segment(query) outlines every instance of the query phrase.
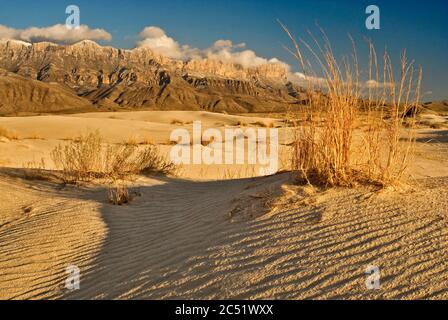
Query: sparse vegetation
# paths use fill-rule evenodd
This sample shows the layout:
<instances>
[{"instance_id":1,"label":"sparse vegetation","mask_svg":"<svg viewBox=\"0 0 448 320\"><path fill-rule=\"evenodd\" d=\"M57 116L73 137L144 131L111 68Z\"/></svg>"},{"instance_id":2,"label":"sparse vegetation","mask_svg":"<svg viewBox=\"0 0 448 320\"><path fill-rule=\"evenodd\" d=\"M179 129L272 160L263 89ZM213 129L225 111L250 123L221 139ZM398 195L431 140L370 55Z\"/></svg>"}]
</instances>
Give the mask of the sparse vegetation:
<instances>
[{"instance_id":1,"label":"sparse vegetation","mask_svg":"<svg viewBox=\"0 0 448 320\"><path fill-rule=\"evenodd\" d=\"M32 161L28 162L23 165L24 171L24 175L25 179L30 180L45 180L49 178L49 176L46 169L46 166L44 158L41 158L40 161Z\"/></svg>"},{"instance_id":2,"label":"sparse vegetation","mask_svg":"<svg viewBox=\"0 0 448 320\"><path fill-rule=\"evenodd\" d=\"M143 145L152 145L153 143L150 137L146 136L145 136L141 142L138 144Z\"/></svg>"},{"instance_id":3,"label":"sparse vegetation","mask_svg":"<svg viewBox=\"0 0 448 320\"><path fill-rule=\"evenodd\" d=\"M171 124L174 125L178 125L183 126L184 124L184 122L176 119L175 119L171 121Z\"/></svg>"},{"instance_id":4,"label":"sparse vegetation","mask_svg":"<svg viewBox=\"0 0 448 320\"><path fill-rule=\"evenodd\" d=\"M136 174L145 173L159 173L166 174L174 172L175 168L174 164L166 160L159 152L156 146L152 145L147 145L140 147L135 144L127 144L129 143L111 145L105 144L100 134L96 131L82 136L67 144L63 145L59 145L52 151L51 155L52 159L57 167L62 170L64 181L71 182L88 181L97 178L108 178L114 180Z\"/></svg>"},{"instance_id":5,"label":"sparse vegetation","mask_svg":"<svg viewBox=\"0 0 448 320\"><path fill-rule=\"evenodd\" d=\"M258 121L250 124L257 127L268 127L268 125L264 122Z\"/></svg>"},{"instance_id":6,"label":"sparse vegetation","mask_svg":"<svg viewBox=\"0 0 448 320\"><path fill-rule=\"evenodd\" d=\"M44 138L37 134L33 134L31 135L26 137L25 139L32 140L45 140Z\"/></svg>"},{"instance_id":7,"label":"sparse vegetation","mask_svg":"<svg viewBox=\"0 0 448 320\"><path fill-rule=\"evenodd\" d=\"M132 202L133 198L128 189L126 186L119 184L114 187L109 189L108 192L108 202L114 205L119 205L128 204Z\"/></svg>"},{"instance_id":8,"label":"sparse vegetation","mask_svg":"<svg viewBox=\"0 0 448 320\"><path fill-rule=\"evenodd\" d=\"M385 186L391 186L400 182L409 162L414 143L415 112L408 111L418 109L420 96L421 69L415 70L413 63L408 61L404 52L401 58L401 73L397 79L389 55L385 52L382 62L378 61L376 51L372 43L368 45L369 53L369 66L364 70L360 70L356 46L352 38L353 52L350 58L344 57L342 62L338 62L333 53L330 42L322 29L323 44L310 33L314 47L302 40L297 41L286 27L282 26L294 44L294 50L289 50L298 60L303 72L308 94L308 105L305 109L307 125L301 125L293 119L289 120L295 124L294 142L292 158L293 168L300 171L308 183L317 183L333 186L350 186L364 182L371 182ZM319 79L310 62L303 56L302 47L308 50L322 70L323 77ZM367 112L367 121L363 130L356 130L356 124L360 122L361 111Z\"/></svg>"},{"instance_id":9,"label":"sparse vegetation","mask_svg":"<svg viewBox=\"0 0 448 320\"><path fill-rule=\"evenodd\" d=\"M0 137L3 137L10 140L19 140L18 135L10 131L5 129L5 128L0 127Z\"/></svg>"},{"instance_id":10,"label":"sparse vegetation","mask_svg":"<svg viewBox=\"0 0 448 320\"><path fill-rule=\"evenodd\" d=\"M134 136L129 137L126 141L125 144L132 146L134 146L138 145L138 142L136 137Z\"/></svg>"}]
</instances>

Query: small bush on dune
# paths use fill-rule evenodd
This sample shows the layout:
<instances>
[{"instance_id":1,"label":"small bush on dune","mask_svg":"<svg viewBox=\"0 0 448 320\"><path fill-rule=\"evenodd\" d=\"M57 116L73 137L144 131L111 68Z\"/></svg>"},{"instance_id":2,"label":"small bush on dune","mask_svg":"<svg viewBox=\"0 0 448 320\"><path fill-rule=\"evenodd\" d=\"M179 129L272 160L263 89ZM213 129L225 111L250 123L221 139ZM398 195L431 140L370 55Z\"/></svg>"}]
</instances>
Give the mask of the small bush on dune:
<instances>
[{"instance_id":1,"label":"small bush on dune","mask_svg":"<svg viewBox=\"0 0 448 320\"><path fill-rule=\"evenodd\" d=\"M57 168L62 170L64 180L70 182L87 181L98 178L108 178L114 180L141 173L160 173L167 174L173 172L175 168L174 164L164 159L160 154L156 146L152 145L147 145L140 147L135 144L121 144L109 145L105 144L100 134L97 131L80 137L65 145L59 145L52 151L51 156Z\"/></svg>"},{"instance_id":2,"label":"small bush on dune","mask_svg":"<svg viewBox=\"0 0 448 320\"><path fill-rule=\"evenodd\" d=\"M10 140L18 140L18 138L17 134L13 133L8 130L1 127L0 128L0 137L2 137L6 138Z\"/></svg>"},{"instance_id":3,"label":"small bush on dune","mask_svg":"<svg viewBox=\"0 0 448 320\"><path fill-rule=\"evenodd\" d=\"M258 122L250 123L253 125L257 127L261 127L265 128L263 127L268 127L268 126L265 122L257 121Z\"/></svg>"},{"instance_id":4,"label":"small bush on dune","mask_svg":"<svg viewBox=\"0 0 448 320\"><path fill-rule=\"evenodd\" d=\"M175 119L171 121L171 124L174 125L179 125L181 126L185 124L183 123L185 122Z\"/></svg>"},{"instance_id":5,"label":"small bush on dune","mask_svg":"<svg viewBox=\"0 0 448 320\"><path fill-rule=\"evenodd\" d=\"M119 205L128 204L132 202L133 198L130 194L128 188L125 186L121 185L117 185L113 188L108 189L108 202L114 205Z\"/></svg>"}]
</instances>

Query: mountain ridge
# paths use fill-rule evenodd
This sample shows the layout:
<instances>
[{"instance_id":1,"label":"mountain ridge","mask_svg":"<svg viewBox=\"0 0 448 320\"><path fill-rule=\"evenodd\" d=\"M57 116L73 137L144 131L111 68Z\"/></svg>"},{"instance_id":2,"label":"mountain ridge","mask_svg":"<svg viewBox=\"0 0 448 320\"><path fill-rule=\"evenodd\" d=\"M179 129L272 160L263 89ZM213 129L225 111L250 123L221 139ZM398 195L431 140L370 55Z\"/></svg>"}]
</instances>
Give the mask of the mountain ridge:
<instances>
[{"instance_id":1,"label":"mountain ridge","mask_svg":"<svg viewBox=\"0 0 448 320\"><path fill-rule=\"evenodd\" d=\"M145 109L150 110L203 110L219 112L261 112L282 111L306 98L304 90L287 81L288 72L283 64L269 63L246 69L240 65L222 62L218 60L206 59L185 61L172 59L156 54L148 48L119 49L108 46L102 46L92 41L85 40L71 45L59 45L49 42L29 43L13 40L2 40L0 44L0 68L5 70L0 77L5 78L10 77L14 74L20 77L15 79L17 83L24 83L28 86L36 85L36 81L45 84L58 84L70 91L67 97L71 106L74 102L72 94L80 97L80 109L86 109L85 101L89 101L91 110ZM59 110L53 105L48 111L44 106L30 99L28 108L34 112L50 112L66 110L67 106L61 105ZM0 114L11 114L13 100L5 98L0 109ZM19 110L27 111L25 106ZM0 91L6 90L2 85ZM59 103L64 104L62 97Z\"/></svg>"}]
</instances>

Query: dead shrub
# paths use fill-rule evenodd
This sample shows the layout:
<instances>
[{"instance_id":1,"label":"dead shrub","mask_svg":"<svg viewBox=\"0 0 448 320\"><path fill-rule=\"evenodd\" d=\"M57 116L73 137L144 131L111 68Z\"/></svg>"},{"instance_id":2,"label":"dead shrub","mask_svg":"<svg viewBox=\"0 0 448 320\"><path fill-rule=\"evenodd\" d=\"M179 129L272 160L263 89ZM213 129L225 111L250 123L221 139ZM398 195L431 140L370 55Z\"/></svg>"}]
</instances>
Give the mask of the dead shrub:
<instances>
[{"instance_id":1,"label":"dead shrub","mask_svg":"<svg viewBox=\"0 0 448 320\"><path fill-rule=\"evenodd\" d=\"M42 159L39 161L31 161L24 164L23 165L24 178L28 180L47 180L51 177L46 169L46 166L44 158L40 158Z\"/></svg>"},{"instance_id":2,"label":"dead shrub","mask_svg":"<svg viewBox=\"0 0 448 320\"><path fill-rule=\"evenodd\" d=\"M180 120L175 119L174 118L171 122L172 125L176 125L183 126L184 124L184 122Z\"/></svg>"},{"instance_id":3,"label":"dead shrub","mask_svg":"<svg viewBox=\"0 0 448 320\"><path fill-rule=\"evenodd\" d=\"M131 175L143 173L157 173L168 174L174 172L176 166L160 155L157 147L153 145L147 145L139 147L137 144L127 144L129 143L111 145L105 144L100 134L96 131L79 137L65 145L59 145L52 151L51 156L57 168L62 170L63 178L66 182L88 181L98 178L108 178L114 180L127 177Z\"/></svg>"},{"instance_id":4,"label":"dead shrub","mask_svg":"<svg viewBox=\"0 0 448 320\"><path fill-rule=\"evenodd\" d=\"M132 194L131 196L127 187L123 185L117 185L114 187L109 189L108 192L108 202L114 205L120 205L127 204L131 203L133 199Z\"/></svg>"},{"instance_id":5,"label":"dead shrub","mask_svg":"<svg viewBox=\"0 0 448 320\"><path fill-rule=\"evenodd\" d=\"M264 122L260 121L256 121L256 122L250 124L257 127L261 127L265 128L269 126Z\"/></svg>"},{"instance_id":6,"label":"dead shrub","mask_svg":"<svg viewBox=\"0 0 448 320\"><path fill-rule=\"evenodd\" d=\"M6 138L10 140L19 140L18 135L4 128L0 127L0 137L2 137Z\"/></svg>"}]
</instances>

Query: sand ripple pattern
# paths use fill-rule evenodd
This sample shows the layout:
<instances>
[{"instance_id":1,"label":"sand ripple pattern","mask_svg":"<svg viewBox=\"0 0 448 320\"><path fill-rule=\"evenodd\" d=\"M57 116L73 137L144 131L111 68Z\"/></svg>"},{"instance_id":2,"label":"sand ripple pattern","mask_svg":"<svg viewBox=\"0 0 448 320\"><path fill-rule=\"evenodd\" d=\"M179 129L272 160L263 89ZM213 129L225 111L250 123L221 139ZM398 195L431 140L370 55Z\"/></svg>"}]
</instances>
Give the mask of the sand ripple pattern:
<instances>
[{"instance_id":1,"label":"sand ripple pattern","mask_svg":"<svg viewBox=\"0 0 448 320\"><path fill-rule=\"evenodd\" d=\"M275 213L233 223L227 214L232 206L232 200L251 190L254 180L197 183L176 181L142 189L142 198L128 208L105 206L101 212L110 232L95 262L95 270L84 278L81 290L65 298L126 299L228 299L352 299L356 298L391 299L433 299L448 298L448 205L446 195L448 178L422 180L418 191L396 196L371 196L368 190L335 190L322 194L314 206L292 204L280 206ZM365 284L366 276L365 271L368 265L377 265L381 271L381 289L372 291L367 290ZM279 177L258 180L258 184L270 186Z\"/></svg>"},{"instance_id":2,"label":"sand ripple pattern","mask_svg":"<svg viewBox=\"0 0 448 320\"><path fill-rule=\"evenodd\" d=\"M112 206L105 201L105 189L55 189L54 185L0 178L2 207L0 217L0 298L13 299L66 298L71 299L310 299L435 299L448 298L448 202L446 197L448 178L432 178L420 181L416 191L399 195L377 195L364 188L354 190L336 189L317 194L313 203L305 205L291 200L296 193L285 174L276 177L214 182L194 182L169 179L153 180L137 190L141 195L129 206ZM246 196L267 188L278 189L283 185L285 191L270 213L241 219L228 217L235 204L257 208L257 199ZM65 289L65 269L70 263L81 267L81 289L72 293ZM372 291L367 290L365 269L371 264L381 269L381 289Z\"/></svg>"},{"instance_id":3,"label":"sand ripple pattern","mask_svg":"<svg viewBox=\"0 0 448 320\"><path fill-rule=\"evenodd\" d=\"M0 199L1 203L0 216L0 299L41 299L56 298L62 296L65 290L66 268L73 264L80 268L82 274L88 274L92 265L93 259L106 235L106 227L99 214L99 204L95 201L79 199L81 195L80 191L55 192L54 187L38 184L33 187L26 184L0 179Z\"/></svg>"}]
</instances>

